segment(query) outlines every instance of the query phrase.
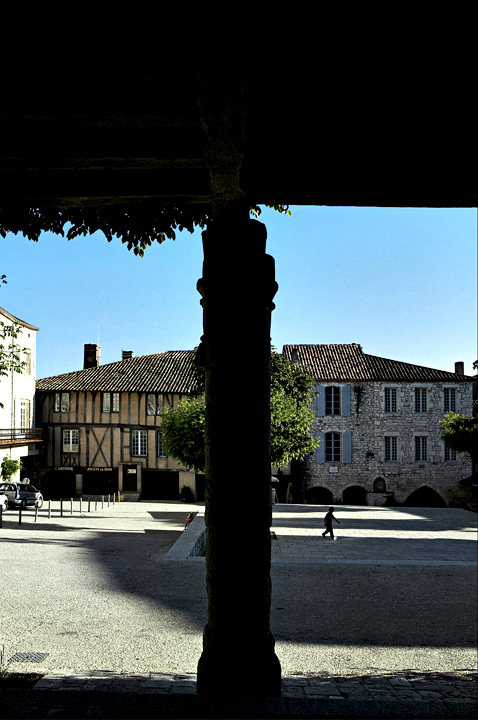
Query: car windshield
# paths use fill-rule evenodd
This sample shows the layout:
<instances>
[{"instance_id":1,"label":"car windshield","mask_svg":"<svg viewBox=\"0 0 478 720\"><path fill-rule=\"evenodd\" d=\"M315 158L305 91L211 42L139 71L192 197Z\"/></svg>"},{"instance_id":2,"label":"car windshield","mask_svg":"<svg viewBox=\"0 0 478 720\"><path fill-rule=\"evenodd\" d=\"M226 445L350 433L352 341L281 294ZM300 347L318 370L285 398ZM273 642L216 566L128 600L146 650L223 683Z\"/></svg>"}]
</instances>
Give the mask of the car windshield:
<instances>
[{"instance_id":1,"label":"car windshield","mask_svg":"<svg viewBox=\"0 0 478 720\"><path fill-rule=\"evenodd\" d=\"M15 488L13 485L4 483L2 484L0 484L0 491L5 491L14 490Z\"/></svg>"}]
</instances>

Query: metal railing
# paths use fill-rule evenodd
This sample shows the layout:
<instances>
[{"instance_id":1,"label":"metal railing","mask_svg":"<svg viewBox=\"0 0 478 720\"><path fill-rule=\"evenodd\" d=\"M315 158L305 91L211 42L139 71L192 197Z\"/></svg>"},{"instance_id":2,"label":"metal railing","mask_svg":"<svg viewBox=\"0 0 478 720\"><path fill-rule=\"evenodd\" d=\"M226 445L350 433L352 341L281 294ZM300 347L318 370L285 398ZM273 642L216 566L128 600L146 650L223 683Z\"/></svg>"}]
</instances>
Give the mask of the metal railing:
<instances>
[{"instance_id":1,"label":"metal railing","mask_svg":"<svg viewBox=\"0 0 478 720\"><path fill-rule=\"evenodd\" d=\"M9 428L7 429L0 429L0 444L6 444L10 442L19 442L23 441L28 442L38 442L42 440L43 436L43 432L42 428Z\"/></svg>"},{"instance_id":2,"label":"metal railing","mask_svg":"<svg viewBox=\"0 0 478 720\"><path fill-rule=\"evenodd\" d=\"M115 507L116 503L120 503L120 491L106 495L81 496L80 498L60 498L54 502L60 506L56 508L55 517L63 517L67 514L71 516L74 515L74 502L79 500L79 516L84 518L84 512L90 512L98 510L99 505L101 504L101 509L112 506ZM43 503L42 508L35 507L30 509L34 510L34 522L37 522L40 512L45 518L45 514L50 520L52 517L52 500L48 500L48 508ZM22 526L22 513L26 514L27 508L18 507L18 524ZM0 506L0 528L2 528L3 514L2 506ZM66 509L69 504L69 511ZM8 508L12 510L17 508ZM64 503L66 504L64 509Z\"/></svg>"}]
</instances>

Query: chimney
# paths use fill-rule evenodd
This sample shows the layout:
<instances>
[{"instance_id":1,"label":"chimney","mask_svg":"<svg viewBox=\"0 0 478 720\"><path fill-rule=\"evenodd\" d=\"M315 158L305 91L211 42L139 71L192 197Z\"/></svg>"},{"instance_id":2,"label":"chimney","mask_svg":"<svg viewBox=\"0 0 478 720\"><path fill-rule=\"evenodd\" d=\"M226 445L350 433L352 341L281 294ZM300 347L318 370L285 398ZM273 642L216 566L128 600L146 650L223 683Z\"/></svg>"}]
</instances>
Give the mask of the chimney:
<instances>
[{"instance_id":1,"label":"chimney","mask_svg":"<svg viewBox=\"0 0 478 720\"><path fill-rule=\"evenodd\" d=\"M127 360L133 358L133 351L126 351L122 350L122 360Z\"/></svg>"},{"instance_id":2,"label":"chimney","mask_svg":"<svg viewBox=\"0 0 478 720\"><path fill-rule=\"evenodd\" d=\"M95 367L99 367L101 363L100 361L101 355L101 347L97 344L84 344L84 369Z\"/></svg>"},{"instance_id":3,"label":"chimney","mask_svg":"<svg viewBox=\"0 0 478 720\"><path fill-rule=\"evenodd\" d=\"M455 374L465 375L464 370L464 362L462 361L457 361L459 362L455 362Z\"/></svg>"}]
</instances>

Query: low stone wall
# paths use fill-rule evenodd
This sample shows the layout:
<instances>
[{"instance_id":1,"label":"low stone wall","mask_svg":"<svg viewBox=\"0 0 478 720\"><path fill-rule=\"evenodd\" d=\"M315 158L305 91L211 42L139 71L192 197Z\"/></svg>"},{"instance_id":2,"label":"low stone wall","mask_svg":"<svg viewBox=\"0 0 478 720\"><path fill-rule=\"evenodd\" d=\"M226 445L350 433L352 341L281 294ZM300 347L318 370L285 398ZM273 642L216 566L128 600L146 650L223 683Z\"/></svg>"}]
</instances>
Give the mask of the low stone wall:
<instances>
[{"instance_id":1,"label":"low stone wall","mask_svg":"<svg viewBox=\"0 0 478 720\"><path fill-rule=\"evenodd\" d=\"M204 515L204 511L198 513L194 519L187 528L183 532L164 559L166 560L204 560L205 550L206 532Z\"/></svg>"}]
</instances>

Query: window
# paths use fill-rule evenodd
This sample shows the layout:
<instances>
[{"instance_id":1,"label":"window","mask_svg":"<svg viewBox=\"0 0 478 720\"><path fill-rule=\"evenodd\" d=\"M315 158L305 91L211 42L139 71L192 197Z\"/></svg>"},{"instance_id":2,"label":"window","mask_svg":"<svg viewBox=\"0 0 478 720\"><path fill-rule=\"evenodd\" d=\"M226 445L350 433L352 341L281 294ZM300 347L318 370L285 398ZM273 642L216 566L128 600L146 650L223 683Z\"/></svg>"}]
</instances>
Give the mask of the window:
<instances>
[{"instance_id":1,"label":"window","mask_svg":"<svg viewBox=\"0 0 478 720\"><path fill-rule=\"evenodd\" d=\"M419 413L423 413L427 412L427 407L426 388L415 388L415 412Z\"/></svg>"},{"instance_id":2,"label":"window","mask_svg":"<svg viewBox=\"0 0 478 720\"><path fill-rule=\"evenodd\" d=\"M160 457L164 457L166 456L162 445L162 434L161 430L157 430L157 456Z\"/></svg>"},{"instance_id":3,"label":"window","mask_svg":"<svg viewBox=\"0 0 478 720\"><path fill-rule=\"evenodd\" d=\"M24 367L24 371L26 375L31 375L31 351L28 349L24 349L24 361L25 365Z\"/></svg>"},{"instance_id":4,"label":"window","mask_svg":"<svg viewBox=\"0 0 478 720\"><path fill-rule=\"evenodd\" d=\"M392 437L385 437L385 462L393 462L397 461L397 448L398 443L397 441L397 437L390 436Z\"/></svg>"},{"instance_id":5,"label":"window","mask_svg":"<svg viewBox=\"0 0 478 720\"><path fill-rule=\"evenodd\" d=\"M341 437L339 433L325 433L325 462L340 462L341 456L341 446L340 439Z\"/></svg>"},{"instance_id":6,"label":"window","mask_svg":"<svg viewBox=\"0 0 478 720\"><path fill-rule=\"evenodd\" d=\"M147 452L147 431L143 430L133 430L131 433L131 455L138 456L146 456Z\"/></svg>"},{"instance_id":7,"label":"window","mask_svg":"<svg viewBox=\"0 0 478 720\"><path fill-rule=\"evenodd\" d=\"M444 388L444 412L448 412L451 411L456 412L456 392L454 388Z\"/></svg>"},{"instance_id":8,"label":"window","mask_svg":"<svg viewBox=\"0 0 478 720\"><path fill-rule=\"evenodd\" d=\"M20 402L20 428L25 429L30 427L30 401L21 399Z\"/></svg>"},{"instance_id":9,"label":"window","mask_svg":"<svg viewBox=\"0 0 478 720\"><path fill-rule=\"evenodd\" d=\"M103 397L102 412L119 412L119 393L103 393Z\"/></svg>"},{"instance_id":10,"label":"window","mask_svg":"<svg viewBox=\"0 0 478 720\"><path fill-rule=\"evenodd\" d=\"M395 413L397 410L397 392L396 388L385 388L385 413Z\"/></svg>"},{"instance_id":11,"label":"window","mask_svg":"<svg viewBox=\"0 0 478 720\"><path fill-rule=\"evenodd\" d=\"M157 394L147 394L147 415L161 415L163 408L163 395L161 394L155 395Z\"/></svg>"},{"instance_id":12,"label":"window","mask_svg":"<svg viewBox=\"0 0 478 720\"><path fill-rule=\"evenodd\" d=\"M427 461L427 436L415 436L415 461Z\"/></svg>"},{"instance_id":13,"label":"window","mask_svg":"<svg viewBox=\"0 0 478 720\"><path fill-rule=\"evenodd\" d=\"M445 458L444 456L445 461L456 461L457 457L456 451L450 448L445 446Z\"/></svg>"},{"instance_id":14,"label":"window","mask_svg":"<svg viewBox=\"0 0 478 720\"><path fill-rule=\"evenodd\" d=\"M55 397L54 410L56 412L69 412L69 393L55 393Z\"/></svg>"},{"instance_id":15,"label":"window","mask_svg":"<svg viewBox=\"0 0 478 720\"><path fill-rule=\"evenodd\" d=\"M325 392L325 415L340 415L340 388L336 387L326 387Z\"/></svg>"},{"instance_id":16,"label":"window","mask_svg":"<svg viewBox=\"0 0 478 720\"><path fill-rule=\"evenodd\" d=\"M63 429L63 452L79 453L79 429Z\"/></svg>"}]
</instances>

